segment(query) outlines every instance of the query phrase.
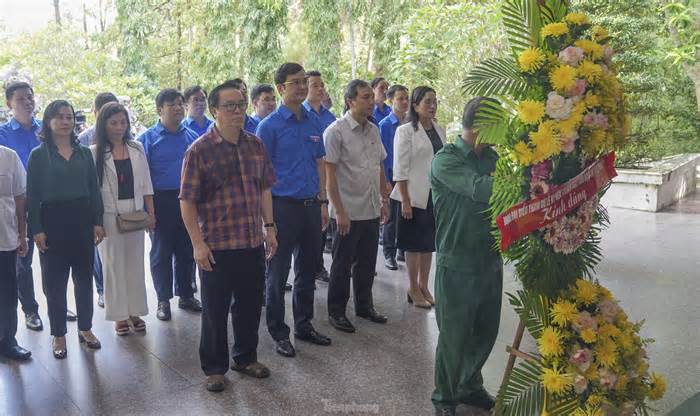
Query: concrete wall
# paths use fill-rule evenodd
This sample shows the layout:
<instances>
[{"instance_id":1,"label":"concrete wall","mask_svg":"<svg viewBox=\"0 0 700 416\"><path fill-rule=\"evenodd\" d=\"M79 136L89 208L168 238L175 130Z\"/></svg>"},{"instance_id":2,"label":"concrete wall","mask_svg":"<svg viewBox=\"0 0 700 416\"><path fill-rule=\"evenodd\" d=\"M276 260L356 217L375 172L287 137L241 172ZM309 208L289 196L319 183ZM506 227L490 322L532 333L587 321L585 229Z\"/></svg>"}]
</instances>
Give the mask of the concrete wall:
<instances>
[{"instance_id":1,"label":"concrete wall","mask_svg":"<svg viewBox=\"0 0 700 416\"><path fill-rule=\"evenodd\" d=\"M655 212L676 202L696 189L698 170L700 163L700 154L682 154L646 164L645 169L618 169L618 176L613 179L613 184L602 200L603 205Z\"/></svg>"}]
</instances>

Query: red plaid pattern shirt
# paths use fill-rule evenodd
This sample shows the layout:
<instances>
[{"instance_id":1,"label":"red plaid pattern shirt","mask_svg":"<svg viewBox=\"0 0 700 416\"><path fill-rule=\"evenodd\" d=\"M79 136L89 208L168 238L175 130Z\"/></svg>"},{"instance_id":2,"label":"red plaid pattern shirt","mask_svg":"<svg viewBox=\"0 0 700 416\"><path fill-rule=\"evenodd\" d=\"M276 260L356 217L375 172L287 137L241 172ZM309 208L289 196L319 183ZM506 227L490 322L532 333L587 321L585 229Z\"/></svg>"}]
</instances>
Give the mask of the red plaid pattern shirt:
<instances>
[{"instance_id":1,"label":"red plaid pattern shirt","mask_svg":"<svg viewBox=\"0 0 700 416\"><path fill-rule=\"evenodd\" d=\"M194 142L185 154L179 198L183 200L195 201L198 212L198 221L204 240L211 250L228 250L260 247L263 243L262 204L262 191L271 188L275 183L276 179L270 159L261 140L255 136L242 130L237 145L224 140L213 126L209 131Z\"/></svg>"}]
</instances>

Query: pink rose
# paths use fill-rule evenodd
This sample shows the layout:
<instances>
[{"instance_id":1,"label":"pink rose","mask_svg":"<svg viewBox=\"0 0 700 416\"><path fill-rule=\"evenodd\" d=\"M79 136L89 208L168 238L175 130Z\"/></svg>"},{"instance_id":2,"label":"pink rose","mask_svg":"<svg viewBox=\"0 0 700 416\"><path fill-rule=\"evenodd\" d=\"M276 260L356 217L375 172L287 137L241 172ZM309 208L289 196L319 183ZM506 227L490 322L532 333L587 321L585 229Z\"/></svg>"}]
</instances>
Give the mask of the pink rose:
<instances>
[{"instance_id":1,"label":"pink rose","mask_svg":"<svg viewBox=\"0 0 700 416\"><path fill-rule=\"evenodd\" d=\"M555 119L560 120L567 119L570 115L572 110L573 104L571 100L559 95L553 91L548 94L548 98L546 104L546 114Z\"/></svg>"},{"instance_id":2,"label":"pink rose","mask_svg":"<svg viewBox=\"0 0 700 416\"><path fill-rule=\"evenodd\" d=\"M611 371L605 368L599 370L600 383L602 387L609 389L613 388L617 380L617 376Z\"/></svg>"},{"instance_id":3,"label":"pink rose","mask_svg":"<svg viewBox=\"0 0 700 416\"><path fill-rule=\"evenodd\" d=\"M574 353L569 359L569 363L573 364L573 365L577 366L580 371L583 372L587 371L591 364L592 356L592 352L588 349L577 349Z\"/></svg>"},{"instance_id":4,"label":"pink rose","mask_svg":"<svg viewBox=\"0 0 700 416\"><path fill-rule=\"evenodd\" d=\"M595 118L595 124L602 129L607 129L609 125L607 116L606 116L601 113L596 113Z\"/></svg>"},{"instance_id":5,"label":"pink rose","mask_svg":"<svg viewBox=\"0 0 700 416\"><path fill-rule=\"evenodd\" d=\"M620 308L616 302L612 300L605 300L600 302L599 306L601 313L604 317L607 322L613 322L615 318L620 311Z\"/></svg>"},{"instance_id":6,"label":"pink rose","mask_svg":"<svg viewBox=\"0 0 700 416\"><path fill-rule=\"evenodd\" d=\"M584 376L580 375L576 375L574 378L574 389L576 393L580 395L581 394L586 390L588 386L588 382L586 378Z\"/></svg>"},{"instance_id":7,"label":"pink rose","mask_svg":"<svg viewBox=\"0 0 700 416\"><path fill-rule=\"evenodd\" d=\"M584 115L583 122L586 125L590 127L594 126L596 120L595 113L591 112L589 112Z\"/></svg>"},{"instance_id":8,"label":"pink rose","mask_svg":"<svg viewBox=\"0 0 700 416\"><path fill-rule=\"evenodd\" d=\"M547 160L540 163L533 165L531 171L531 175L533 179L540 179L545 181L549 180L552 168L552 164L550 160Z\"/></svg>"},{"instance_id":9,"label":"pink rose","mask_svg":"<svg viewBox=\"0 0 700 416\"><path fill-rule=\"evenodd\" d=\"M575 132L571 135L562 137L562 151L567 154L570 153L575 150L575 143L579 136L577 132Z\"/></svg>"},{"instance_id":10,"label":"pink rose","mask_svg":"<svg viewBox=\"0 0 700 416\"><path fill-rule=\"evenodd\" d=\"M583 79L577 79L574 87L573 87L568 91L567 92L570 97L572 97L576 98L576 102L581 99L580 98L585 92L587 86L587 82Z\"/></svg>"},{"instance_id":11,"label":"pink rose","mask_svg":"<svg viewBox=\"0 0 700 416\"><path fill-rule=\"evenodd\" d=\"M578 314L574 319L572 326L579 332L588 328L597 329L597 324L595 319L591 316L589 312L583 311Z\"/></svg>"},{"instance_id":12,"label":"pink rose","mask_svg":"<svg viewBox=\"0 0 700 416\"><path fill-rule=\"evenodd\" d=\"M583 59L584 53L583 49L573 46L569 46L560 52L558 56L559 60L564 63L571 66L576 67L580 62Z\"/></svg>"},{"instance_id":13,"label":"pink rose","mask_svg":"<svg viewBox=\"0 0 700 416\"><path fill-rule=\"evenodd\" d=\"M612 58L614 54L614 51L610 46L606 45L603 49L603 55L605 60L609 62Z\"/></svg>"}]
</instances>

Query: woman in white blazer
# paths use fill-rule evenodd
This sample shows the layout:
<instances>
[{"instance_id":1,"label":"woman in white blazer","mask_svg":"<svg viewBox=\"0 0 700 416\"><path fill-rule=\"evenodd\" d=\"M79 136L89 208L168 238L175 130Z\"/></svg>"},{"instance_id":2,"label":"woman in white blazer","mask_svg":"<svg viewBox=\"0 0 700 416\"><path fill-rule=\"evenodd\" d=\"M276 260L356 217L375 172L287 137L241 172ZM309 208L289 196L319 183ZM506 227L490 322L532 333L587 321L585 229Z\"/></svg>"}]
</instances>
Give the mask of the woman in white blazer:
<instances>
[{"instance_id":1,"label":"woman in white blazer","mask_svg":"<svg viewBox=\"0 0 700 416\"><path fill-rule=\"evenodd\" d=\"M153 202L153 192L147 160L141 144L132 139L128 113L123 105L113 102L105 105L100 110L96 124L95 144L90 147L94 159L104 205L104 225L106 236L103 242L98 248L102 260L104 281L105 314L107 320L115 322L115 332L119 335L129 335L132 326L135 331L145 331L145 323L140 317L148 314L145 280L144 251L144 230L121 233L117 227L117 215L131 213L145 208L151 219L149 229L155 226L155 216Z\"/></svg>"},{"instance_id":2,"label":"woman in white blazer","mask_svg":"<svg viewBox=\"0 0 700 416\"><path fill-rule=\"evenodd\" d=\"M446 137L444 129L436 124L437 99L435 91L431 87L419 86L412 91L409 112L409 123L400 126L396 131L394 145L393 177L396 184L390 198L401 202L401 215L398 220L397 229L397 248L405 251L406 263L408 271L410 286L407 296L408 302L418 307L429 308L434 304L433 296L428 288L428 283L432 260L432 254L435 250L435 225L429 179L430 168L435 153L442 148Z\"/></svg>"}]
</instances>

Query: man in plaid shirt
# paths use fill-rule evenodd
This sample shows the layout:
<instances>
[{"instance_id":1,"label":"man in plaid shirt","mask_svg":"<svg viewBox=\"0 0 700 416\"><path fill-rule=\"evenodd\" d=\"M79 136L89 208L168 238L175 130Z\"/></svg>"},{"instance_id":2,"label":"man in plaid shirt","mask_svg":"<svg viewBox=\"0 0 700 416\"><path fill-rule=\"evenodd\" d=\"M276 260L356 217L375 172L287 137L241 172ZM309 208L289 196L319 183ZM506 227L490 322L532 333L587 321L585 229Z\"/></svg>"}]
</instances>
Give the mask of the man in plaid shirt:
<instances>
[{"instance_id":1,"label":"man in plaid shirt","mask_svg":"<svg viewBox=\"0 0 700 416\"><path fill-rule=\"evenodd\" d=\"M228 311L231 310L234 338L232 369L257 378L269 377L269 370L257 361L258 331L265 284L265 261L274 255L277 247L276 227L273 221L271 188L276 180L271 162L260 139L243 130L247 100L237 85L228 81L214 88L208 99L209 109L215 119L215 125L205 134L193 143L185 155L182 173L182 182L179 196L183 219L193 244L195 261L200 268L200 274L203 309L200 348L200 359L203 371L208 376L206 388L211 391L222 391L225 387L224 375L229 367L227 332Z\"/></svg>"}]
</instances>

